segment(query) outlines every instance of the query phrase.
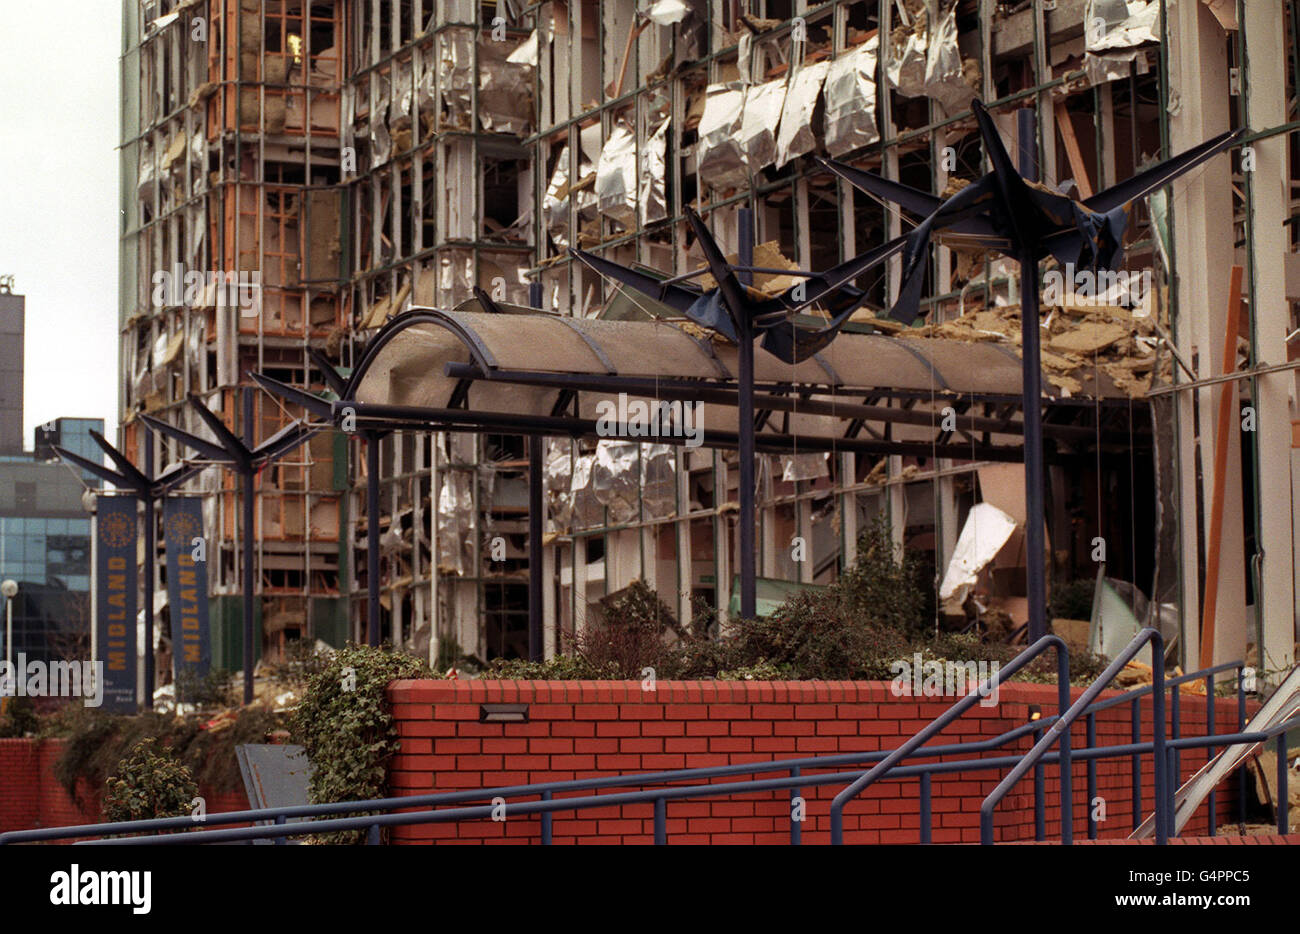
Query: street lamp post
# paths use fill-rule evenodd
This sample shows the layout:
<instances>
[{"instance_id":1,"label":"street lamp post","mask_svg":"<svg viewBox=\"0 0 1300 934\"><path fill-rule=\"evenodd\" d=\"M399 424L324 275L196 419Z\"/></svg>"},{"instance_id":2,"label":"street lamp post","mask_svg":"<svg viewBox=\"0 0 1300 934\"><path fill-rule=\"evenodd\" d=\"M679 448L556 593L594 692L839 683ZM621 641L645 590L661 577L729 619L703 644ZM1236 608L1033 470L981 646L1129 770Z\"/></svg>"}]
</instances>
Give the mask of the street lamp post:
<instances>
[{"instance_id":1,"label":"street lamp post","mask_svg":"<svg viewBox=\"0 0 1300 934\"><path fill-rule=\"evenodd\" d=\"M6 579L0 585L0 592L6 599L5 654L6 667L11 677L14 677L12 657L12 616L13 600L19 589L18 583L11 579Z\"/></svg>"}]
</instances>

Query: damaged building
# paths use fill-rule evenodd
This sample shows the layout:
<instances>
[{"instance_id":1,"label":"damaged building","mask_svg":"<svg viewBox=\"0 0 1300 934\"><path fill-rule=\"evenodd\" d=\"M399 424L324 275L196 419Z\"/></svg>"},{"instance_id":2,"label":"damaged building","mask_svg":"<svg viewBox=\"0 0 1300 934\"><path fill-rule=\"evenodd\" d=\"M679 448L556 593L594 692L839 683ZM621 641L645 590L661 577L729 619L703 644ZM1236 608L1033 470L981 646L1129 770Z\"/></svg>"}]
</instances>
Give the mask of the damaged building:
<instances>
[{"instance_id":1,"label":"damaged building","mask_svg":"<svg viewBox=\"0 0 1300 934\"><path fill-rule=\"evenodd\" d=\"M1103 282L1045 265L1042 313L1048 562L1052 593L1099 577L1134 616L1178 636L1183 667L1248 655L1271 671L1294 663L1295 626L1294 301L1300 298L1289 147L1299 62L1294 10L1209 0L895 0L807 3L796 0L493 0L124 0L120 401L123 449L166 466L187 452L141 427L141 412L204 433L185 403L191 394L260 441L304 412L259 391L247 427L242 402L251 370L326 395L322 362L349 374L384 323L414 307L481 313L476 286L506 309L532 307L561 319L650 325L719 349L720 340L573 259L570 247L672 277L698 271L705 259L683 216L695 209L728 253L739 254L739 210L754 215L754 291L768 296L909 231L921 218L863 194L815 160L826 155L940 196L954 193L986 171L971 101L985 101L1009 150L1017 149L1017 109L1035 109L1040 184L1084 198L1227 129L1248 127L1245 143L1131 208L1123 275ZM306 636L337 644L365 633L368 547L379 549L382 634L438 663L528 654L529 561L542 562L546 654L560 650L602 598L642 579L686 619L696 600L735 616L740 472L735 452L714 447L549 436L543 445L546 524L541 554L528 553L528 442L517 434L398 431L363 442L329 429L258 477L255 579L242 580L239 482L228 471L208 470L195 479L212 545L214 659L238 668L239 594L257 591L263 654ZM843 329L882 347L872 375L852 380L763 357L758 379L790 404L758 411L765 428L797 439L790 451L760 454L756 467L759 612L795 588L828 584L854 559L858 533L884 516L897 543L918 551L933 569L937 616L995 612L1025 622L1024 470L1003 450L1021 443L1019 366L1021 296L1011 260L939 245L928 262L923 321L907 328L885 317L902 284L899 258L858 277L867 301ZM364 444L380 444L380 536L367 542ZM815 408L828 400L799 388L830 381L853 388L853 418ZM452 398L508 412L512 387L452 387ZM799 451L799 424L843 442ZM158 287L193 271L203 273L194 290ZM523 348L545 370L550 345Z\"/></svg>"}]
</instances>

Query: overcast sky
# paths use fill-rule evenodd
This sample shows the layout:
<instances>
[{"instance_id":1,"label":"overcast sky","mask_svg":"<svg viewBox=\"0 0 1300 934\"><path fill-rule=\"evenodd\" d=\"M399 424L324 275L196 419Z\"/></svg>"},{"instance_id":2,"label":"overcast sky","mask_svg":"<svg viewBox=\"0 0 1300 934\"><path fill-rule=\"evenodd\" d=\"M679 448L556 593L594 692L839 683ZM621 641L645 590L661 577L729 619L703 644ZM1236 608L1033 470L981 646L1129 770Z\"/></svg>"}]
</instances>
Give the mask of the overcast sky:
<instances>
[{"instance_id":1,"label":"overcast sky","mask_svg":"<svg viewBox=\"0 0 1300 934\"><path fill-rule=\"evenodd\" d=\"M34 426L59 416L105 418L110 439L115 438L117 402L118 123L121 0L67 0L59 4L5 0L0 5L0 275L14 275L14 291L26 296L25 446L30 448Z\"/></svg>"}]
</instances>

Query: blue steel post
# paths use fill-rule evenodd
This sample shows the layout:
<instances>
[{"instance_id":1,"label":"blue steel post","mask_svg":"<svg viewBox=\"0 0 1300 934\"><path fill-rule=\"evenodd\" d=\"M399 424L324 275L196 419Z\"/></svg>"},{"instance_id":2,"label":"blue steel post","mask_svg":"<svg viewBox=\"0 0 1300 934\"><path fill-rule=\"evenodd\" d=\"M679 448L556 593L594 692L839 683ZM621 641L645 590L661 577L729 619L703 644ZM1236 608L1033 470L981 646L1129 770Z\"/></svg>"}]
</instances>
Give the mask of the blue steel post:
<instances>
[{"instance_id":1,"label":"blue steel post","mask_svg":"<svg viewBox=\"0 0 1300 934\"><path fill-rule=\"evenodd\" d=\"M801 797L801 790L796 787L790 789L791 807L791 816L790 839L791 845L801 845L801 831L803 814L799 814L800 820L795 820L795 801ZM800 767L796 766L790 769L790 777L799 777L801 773Z\"/></svg>"},{"instance_id":2,"label":"blue steel post","mask_svg":"<svg viewBox=\"0 0 1300 934\"><path fill-rule=\"evenodd\" d=\"M932 819L931 774L927 771L920 776L920 844L930 844L932 840Z\"/></svg>"},{"instance_id":3,"label":"blue steel post","mask_svg":"<svg viewBox=\"0 0 1300 934\"><path fill-rule=\"evenodd\" d=\"M1239 833L1245 834L1247 778L1246 765L1244 761L1237 769L1238 785L1237 803L1238 807ZM1246 702L1243 669L1237 668L1237 696L1238 732L1244 732L1246 717Z\"/></svg>"},{"instance_id":4,"label":"blue steel post","mask_svg":"<svg viewBox=\"0 0 1300 934\"><path fill-rule=\"evenodd\" d=\"M379 501L380 439L379 433L370 431L365 433L365 440L367 464L367 641L370 646L379 646L381 640L380 607Z\"/></svg>"},{"instance_id":5,"label":"blue steel post","mask_svg":"<svg viewBox=\"0 0 1300 934\"><path fill-rule=\"evenodd\" d=\"M1164 640L1157 636L1151 640L1153 679L1152 693L1153 703L1153 763L1155 770L1155 793L1156 841L1157 845L1167 844L1172 823L1172 796L1169 783L1169 776L1165 759L1166 742L1165 678L1164 673Z\"/></svg>"},{"instance_id":6,"label":"blue steel post","mask_svg":"<svg viewBox=\"0 0 1300 934\"><path fill-rule=\"evenodd\" d=\"M738 490L739 512L740 617L751 620L756 614L756 575L755 536L756 532L755 485L754 364L753 331L742 310L737 309L738 364L739 478ZM753 213L748 207L738 210L738 257L740 267L753 266ZM749 286L753 275L747 268L738 272L741 286Z\"/></svg>"},{"instance_id":7,"label":"blue steel post","mask_svg":"<svg viewBox=\"0 0 1300 934\"><path fill-rule=\"evenodd\" d=\"M529 657L531 661L542 661L544 653L543 618L543 537L545 517L543 495L543 452L542 435L530 435L528 441L529 474L528 541L528 592L529 598L528 635ZM542 288L539 280L529 283L529 303L532 308L540 307L542 300ZM548 813L544 818L544 825L549 819Z\"/></svg>"},{"instance_id":8,"label":"blue steel post","mask_svg":"<svg viewBox=\"0 0 1300 934\"><path fill-rule=\"evenodd\" d=\"M156 558L156 545L155 541L156 527L153 490L146 488L139 492L143 502L145 563L144 570L144 665L143 702L145 710L153 709L153 697L156 677L154 647L154 570ZM146 427L143 433L144 445L144 475L152 481L154 477L153 436Z\"/></svg>"},{"instance_id":9,"label":"blue steel post","mask_svg":"<svg viewBox=\"0 0 1300 934\"><path fill-rule=\"evenodd\" d=\"M654 800L654 829L655 845L666 845L666 798L659 797Z\"/></svg>"},{"instance_id":10,"label":"blue steel post","mask_svg":"<svg viewBox=\"0 0 1300 934\"><path fill-rule=\"evenodd\" d=\"M1207 701L1207 735L1212 736L1216 734L1216 725L1214 680L1213 675L1207 675L1205 679L1205 685ZM1208 797L1209 815L1209 836L1215 836L1217 832L1217 800L1215 791L1211 790ZM1215 755L1215 746L1207 747L1207 762L1213 759Z\"/></svg>"},{"instance_id":11,"label":"blue steel post","mask_svg":"<svg viewBox=\"0 0 1300 934\"><path fill-rule=\"evenodd\" d=\"M1276 769L1276 812L1278 833L1284 835L1289 833L1289 786L1288 782L1289 772L1287 758L1287 736L1285 731L1280 731L1276 738L1276 754L1277 758Z\"/></svg>"},{"instance_id":12,"label":"blue steel post","mask_svg":"<svg viewBox=\"0 0 1300 934\"><path fill-rule=\"evenodd\" d=\"M1045 788L1045 768L1040 761L1034 767L1034 802L1035 824L1035 840L1041 841L1046 839ZM1034 746L1042 739L1042 730L1035 730L1033 734Z\"/></svg>"},{"instance_id":13,"label":"blue steel post","mask_svg":"<svg viewBox=\"0 0 1300 934\"><path fill-rule=\"evenodd\" d=\"M1142 814L1141 756L1135 752L1130 761L1131 783L1132 827L1135 831L1141 824ZM1133 745L1137 745L1141 741L1140 724L1140 717L1141 699L1137 698L1130 708L1131 727L1130 734L1130 740Z\"/></svg>"},{"instance_id":14,"label":"blue steel post","mask_svg":"<svg viewBox=\"0 0 1300 934\"><path fill-rule=\"evenodd\" d=\"M1094 841L1097 837L1097 824L1094 814L1094 803L1096 799L1097 785L1096 760L1090 757L1087 762L1087 796L1086 809L1088 817L1088 839ZM1087 747L1091 750L1096 744L1096 722L1095 714L1089 714L1086 723L1086 737Z\"/></svg>"},{"instance_id":15,"label":"blue steel post","mask_svg":"<svg viewBox=\"0 0 1300 934\"><path fill-rule=\"evenodd\" d=\"M552 844L553 826L552 819L553 817L552 812L546 811L541 814L541 844L548 845ZM544 801L549 801L553 799L553 794L551 790L547 790L542 793L541 799Z\"/></svg>"},{"instance_id":16,"label":"blue steel post","mask_svg":"<svg viewBox=\"0 0 1300 934\"><path fill-rule=\"evenodd\" d=\"M1025 244L1020 257L1020 275L1023 375L1023 423L1024 427L1028 625L1028 641L1032 643L1046 634L1046 601L1044 519L1044 478L1041 412L1042 403L1039 310L1038 256L1035 245ZM1019 170L1027 180L1036 181L1038 177L1037 159L1036 116L1032 106L1018 110Z\"/></svg>"},{"instance_id":17,"label":"blue steel post","mask_svg":"<svg viewBox=\"0 0 1300 934\"><path fill-rule=\"evenodd\" d=\"M255 472L251 466L246 466L241 470L243 483L243 609L243 703L247 705L253 702L254 636L254 597L255 593L254 572L254 491ZM243 424L244 444L250 449L254 447L255 441L253 420L254 404L254 387L246 386L243 390Z\"/></svg>"},{"instance_id":18,"label":"blue steel post","mask_svg":"<svg viewBox=\"0 0 1300 934\"><path fill-rule=\"evenodd\" d=\"M1181 715L1180 686L1175 686L1171 698L1171 736L1174 740L1181 736ZM1171 780L1177 785L1181 771L1180 751L1175 747L1172 761L1173 767L1171 774Z\"/></svg>"}]
</instances>

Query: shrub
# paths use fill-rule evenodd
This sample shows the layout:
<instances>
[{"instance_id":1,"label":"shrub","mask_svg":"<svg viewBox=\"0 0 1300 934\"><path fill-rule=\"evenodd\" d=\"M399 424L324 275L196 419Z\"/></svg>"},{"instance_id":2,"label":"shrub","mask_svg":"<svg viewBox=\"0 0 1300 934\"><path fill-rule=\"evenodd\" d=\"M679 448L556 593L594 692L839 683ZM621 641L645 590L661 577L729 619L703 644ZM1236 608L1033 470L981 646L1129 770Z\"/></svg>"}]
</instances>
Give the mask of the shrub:
<instances>
[{"instance_id":1,"label":"shrub","mask_svg":"<svg viewBox=\"0 0 1300 934\"><path fill-rule=\"evenodd\" d=\"M856 610L852 599L835 587L822 592L801 592L792 595L768 617L740 622L731 640L728 669L766 663L788 673L786 677L837 680L881 678L888 672L890 663L907 652L910 643L903 631L880 625Z\"/></svg>"},{"instance_id":2,"label":"shrub","mask_svg":"<svg viewBox=\"0 0 1300 934\"><path fill-rule=\"evenodd\" d=\"M125 758L120 761L113 776L107 780L104 807L105 820L112 822L183 816L191 812L192 803L199 790L190 771L165 747L160 747L155 737L147 737L134 745Z\"/></svg>"},{"instance_id":3,"label":"shrub","mask_svg":"<svg viewBox=\"0 0 1300 934\"><path fill-rule=\"evenodd\" d=\"M841 596L850 615L880 627L911 633L923 633L932 617L933 588L929 583L916 555L909 551L898 552L894 545L888 520L882 515L858 536L856 561L846 569L830 590Z\"/></svg>"},{"instance_id":4,"label":"shrub","mask_svg":"<svg viewBox=\"0 0 1300 934\"><path fill-rule=\"evenodd\" d=\"M1047 607L1047 615L1049 619L1060 618L1078 620L1087 620L1091 618L1093 601L1096 584L1095 579L1082 578L1066 582L1055 583L1051 590Z\"/></svg>"},{"instance_id":5,"label":"shrub","mask_svg":"<svg viewBox=\"0 0 1300 934\"><path fill-rule=\"evenodd\" d=\"M20 738L39 729L39 722L32 699L24 695L5 698L4 713L0 717L0 738Z\"/></svg>"},{"instance_id":6,"label":"shrub","mask_svg":"<svg viewBox=\"0 0 1300 934\"><path fill-rule=\"evenodd\" d=\"M386 687L396 679L437 677L423 659L383 649L352 644L334 653L307 681L305 693L289 724L292 737L303 746L313 767L308 796L313 803L330 803L383 797L386 793L386 765L400 746L386 698ZM324 835L319 842L354 843L364 840L363 832Z\"/></svg>"}]
</instances>

